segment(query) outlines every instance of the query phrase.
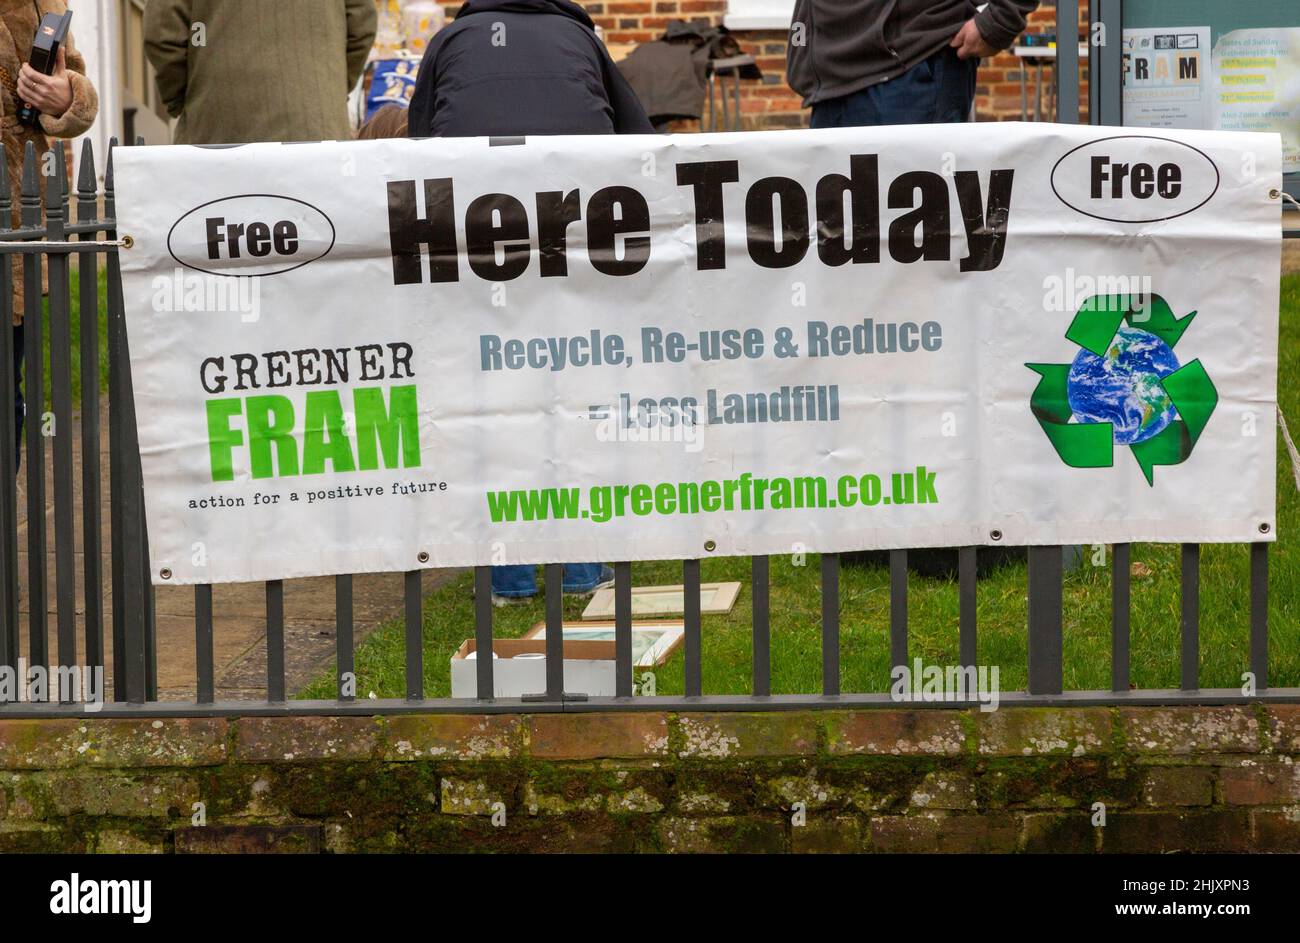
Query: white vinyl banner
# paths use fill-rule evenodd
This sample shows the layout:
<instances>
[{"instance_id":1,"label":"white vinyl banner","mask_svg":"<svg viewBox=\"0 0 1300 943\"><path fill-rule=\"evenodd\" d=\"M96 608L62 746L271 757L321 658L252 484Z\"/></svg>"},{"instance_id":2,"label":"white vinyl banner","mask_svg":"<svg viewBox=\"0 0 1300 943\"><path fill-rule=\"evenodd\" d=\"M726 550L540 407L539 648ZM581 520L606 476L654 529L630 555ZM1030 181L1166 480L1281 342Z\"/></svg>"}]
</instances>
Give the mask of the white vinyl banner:
<instances>
[{"instance_id":1,"label":"white vinyl banner","mask_svg":"<svg viewBox=\"0 0 1300 943\"><path fill-rule=\"evenodd\" d=\"M1281 159L1278 135L1002 124L721 134L121 148L114 152L124 293L154 582L210 583L433 567L974 545L1274 540Z\"/></svg>"}]
</instances>

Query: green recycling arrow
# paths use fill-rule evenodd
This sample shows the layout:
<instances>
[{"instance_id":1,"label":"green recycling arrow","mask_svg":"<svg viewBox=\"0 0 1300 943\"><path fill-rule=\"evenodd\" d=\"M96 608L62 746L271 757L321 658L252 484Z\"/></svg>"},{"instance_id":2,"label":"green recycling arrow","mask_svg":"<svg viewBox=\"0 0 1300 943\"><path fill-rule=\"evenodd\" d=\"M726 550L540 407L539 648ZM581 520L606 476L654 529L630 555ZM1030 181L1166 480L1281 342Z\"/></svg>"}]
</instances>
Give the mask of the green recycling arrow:
<instances>
[{"instance_id":1,"label":"green recycling arrow","mask_svg":"<svg viewBox=\"0 0 1300 943\"><path fill-rule=\"evenodd\" d=\"M1070 467L1109 467L1113 465L1113 431L1110 423L1069 424L1072 412L1068 402L1067 383L1069 364L1038 364L1028 363L1027 367L1042 377L1031 398L1031 408L1061 459Z\"/></svg>"},{"instance_id":2,"label":"green recycling arrow","mask_svg":"<svg viewBox=\"0 0 1300 943\"><path fill-rule=\"evenodd\" d=\"M1107 295L1088 298L1080 308L1066 333L1066 338L1098 356L1104 355L1122 322L1161 337L1172 350L1196 315L1195 310L1181 319L1175 317L1172 310L1162 297L1157 295Z\"/></svg>"},{"instance_id":3,"label":"green recycling arrow","mask_svg":"<svg viewBox=\"0 0 1300 943\"><path fill-rule=\"evenodd\" d=\"M1153 469L1155 465L1175 465L1187 459L1217 404L1217 390L1198 358L1159 381L1173 403L1179 416L1157 435L1143 442L1132 444L1131 449L1149 484L1153 485Z\"/></svg>"},{"instance_id":4,"label":"green recycling arrow","mask_svg":"<svg viewBox=\"0 0 1300 943\"><path fill-rule=\"evenodd\" d=\"M1041 377L1031 397L1030 408L1061 460L1070 467L1089 468L1112 467L1114 443L1112 423L1071 423L1074 414L1069 404L1067 387L1070 364L1024 364ZM1129 446L1149 485L1154 486L1154 466L1179 464L1189 457L1217 404L1216 388L1198 358L1158 381L1177 411L1177 417L1155 437ZM1161 337L1173 349L1196 315L1194 311L1178 319L1162 296L1153 295L1102 295L1090 297L1081 306L1066 333L1066 338L1098 356L1104 356L1122 323Z\"/></svg>"}]
</instances>

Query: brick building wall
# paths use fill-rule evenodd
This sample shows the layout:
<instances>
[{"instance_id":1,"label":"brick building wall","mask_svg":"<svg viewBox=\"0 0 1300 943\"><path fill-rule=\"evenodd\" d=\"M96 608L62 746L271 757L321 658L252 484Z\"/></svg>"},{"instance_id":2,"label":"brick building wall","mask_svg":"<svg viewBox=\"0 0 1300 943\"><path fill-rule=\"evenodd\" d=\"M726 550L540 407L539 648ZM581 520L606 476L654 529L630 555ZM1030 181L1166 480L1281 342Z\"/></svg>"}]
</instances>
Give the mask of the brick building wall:
<instances>
[{"instance_id":1,"label":"brick building wall","mask_svg":"<svg viewBox=\"0 0 1300 943\"><path fill-rule=\"evenodd\" d=\"M787 34L784 30L747 30L734 32L743 49L754 56L764 73L763 82L747 81L742 84L742 124L745 130L806 127L809 113L785 83ZM656 40L671 20L680 19L710 25L720 25L727 10L727 0L596 0L583 4L604 33L606 41L612 48ZM1018 120L1021 113L1021 61L1007 51L984 62L979 73L976 100L977 120ZM1028 33L1054 32L1055 14L1053 6L1044 4L1030 16ZM1034 67L1030 66L1025 73L1029 90L1029 114L1033 115ZM1045 69L1043 77L1045 115L1050 93L1051 69ZM442 3L450 20L461 3ZM686 122L678 130L697 130L697 122ZM1081 88L1081 98L1086 109L1086 88Z\"/></svg>"}]
</instances>

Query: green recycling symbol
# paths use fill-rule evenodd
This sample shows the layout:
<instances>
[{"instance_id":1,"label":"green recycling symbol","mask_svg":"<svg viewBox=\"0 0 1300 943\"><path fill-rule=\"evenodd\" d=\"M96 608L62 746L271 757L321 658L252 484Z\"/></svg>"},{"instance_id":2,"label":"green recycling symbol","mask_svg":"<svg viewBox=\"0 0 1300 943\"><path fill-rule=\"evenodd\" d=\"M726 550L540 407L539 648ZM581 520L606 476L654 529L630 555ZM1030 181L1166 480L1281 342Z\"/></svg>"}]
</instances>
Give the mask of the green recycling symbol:
<instances>
[{"instance_id":1,"label":"green recycling symbol","mask_svg":"<svg viewBox=\"0 0 1300 943\"><path fill-rule=\"evenodd\" d=\"M1064 464L1077 468L1112 467L1115 445L1129 446L1149 485L1154 485L1154 466L1179 464L1189 457L1217 404L1217 391L1199 359L1180 366L1173 349L1196 315L1195 310L1179 320L1162 297L1153 295L1093 295L1081 306L1064 336L1082 348L1071 364L1024 364L1041 376L1029 406Z\"/></svg>"}]
</instances>

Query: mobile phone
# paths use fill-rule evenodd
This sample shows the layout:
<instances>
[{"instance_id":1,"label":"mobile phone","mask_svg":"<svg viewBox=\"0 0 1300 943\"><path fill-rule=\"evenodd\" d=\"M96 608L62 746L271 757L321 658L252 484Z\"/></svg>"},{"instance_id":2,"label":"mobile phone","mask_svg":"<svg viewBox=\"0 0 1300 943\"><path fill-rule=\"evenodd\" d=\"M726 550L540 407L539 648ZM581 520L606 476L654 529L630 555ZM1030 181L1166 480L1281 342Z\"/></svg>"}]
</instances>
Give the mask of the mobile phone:
<instances>
[{"instance_id":1,"label":"mobile phone","mask_svg":"<svg viewBox=\"0 0 1300 943\"><path fill-rule=\"evenodd\" d=\"M70 26L72 11L67 11L62 14L48 13L43 16L35 35L29 60L31 67L42 74L49 75L55 70L59 51L66 39ZM21 102L16 119L24 126L33 126L41 114L35 106Z\"/></svg>"}]
</instances>

